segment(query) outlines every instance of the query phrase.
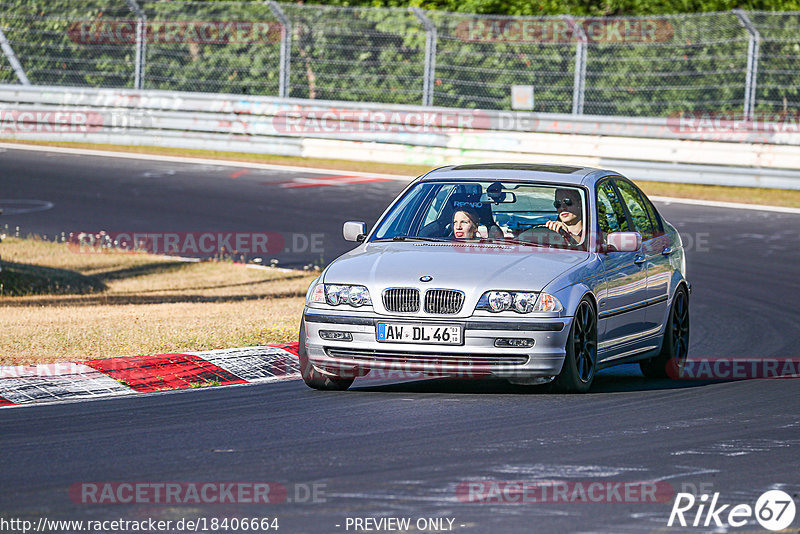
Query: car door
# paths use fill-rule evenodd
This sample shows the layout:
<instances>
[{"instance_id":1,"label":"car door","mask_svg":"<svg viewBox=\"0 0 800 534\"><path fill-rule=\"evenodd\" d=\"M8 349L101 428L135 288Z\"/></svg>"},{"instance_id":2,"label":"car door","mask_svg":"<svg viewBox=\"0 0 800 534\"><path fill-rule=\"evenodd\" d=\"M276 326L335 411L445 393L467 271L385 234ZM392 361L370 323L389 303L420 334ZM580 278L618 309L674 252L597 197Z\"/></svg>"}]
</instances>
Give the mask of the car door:
<instances>
[{"instance_id":1,"label":"car door","mask_svg":"<svg viewBox=\"0 0 800 534\"><path fill-rule=\"evenodd\" d=\"M642 235L642 254L644 258L647 272L647 288L645 302L645 332L651 332L659 329L666 317L668 294L671 273L669 239L664 235L663 224L653 206L640 190L634 184L627 180L616 178L615 183L635 229Z\"/></svg>"},{"instance_id":2,"label":"car door","mask_svg":"<svg viewBox=\"0 0 800 534\"><path fill-rule=\"evenodd\" d=\"M641 252L606 252L599 255L604 269L607 285L605 293L598 296L599 316L598 332L603 334L598 339L601 360L606 356L602 352L613 351L617 345L640 337L645 328L645 310L639 305L646 298L647 286L646 267L641 258ZM611 180L605 179L597 184L596 192L598 228L602 242L607 245L607 235L612 232L633 231L619 195Z\"/></svg>"}]
</instances>

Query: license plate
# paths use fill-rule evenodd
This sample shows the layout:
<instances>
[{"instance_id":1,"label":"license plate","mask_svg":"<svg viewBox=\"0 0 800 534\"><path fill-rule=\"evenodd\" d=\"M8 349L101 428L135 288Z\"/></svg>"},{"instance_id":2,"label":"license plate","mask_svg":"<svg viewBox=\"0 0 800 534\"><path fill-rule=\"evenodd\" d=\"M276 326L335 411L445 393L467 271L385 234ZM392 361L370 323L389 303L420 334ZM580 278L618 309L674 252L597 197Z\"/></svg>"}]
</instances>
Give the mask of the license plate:
<instances>
[{"instance_id":1,"label":"license plate","mask_svg":"<svg viewBox=\"0 0 800 534\"><path fill-rule=\"evenodd\" d=\"M458 325L434 325L412 324L382 323L377 323L376 339L380 342L414 343L462 345L462 327Z\"/></svg>"}]
</instances>

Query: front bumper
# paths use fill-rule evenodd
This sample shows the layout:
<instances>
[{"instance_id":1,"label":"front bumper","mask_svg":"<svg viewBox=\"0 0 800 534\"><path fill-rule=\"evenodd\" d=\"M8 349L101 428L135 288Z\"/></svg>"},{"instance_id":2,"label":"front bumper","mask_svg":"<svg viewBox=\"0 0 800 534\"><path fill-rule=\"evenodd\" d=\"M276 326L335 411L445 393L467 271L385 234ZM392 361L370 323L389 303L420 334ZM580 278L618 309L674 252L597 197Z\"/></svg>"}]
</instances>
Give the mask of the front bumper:
<instances>
[{"instance_id":1,"label":"front bumper","mask_svg":"<svg viewBox=\"0 0 800 534\"><path fill-rule=\"evenodd\" d=\"M387 376L401 377L405 373L430 376L446 376L466 378L492 377L521 379L557 376L560 372L564 361L566 341L571 327L572 317L548 318L477 317L457 319L405 317L323 310L305 308L304 317L306 334L305 347L308 360L321 373L340 376L363 376L371 370L383 370ZM377 322L454 325L463 325L463 345L453 345L383 342L376 341ZM517 338L532 339L534 343L530 348L501 348L494 346L497 338ZM322 340L320 330L347 332L352 336L352 341Z\"/></svg>"}]
</instances>

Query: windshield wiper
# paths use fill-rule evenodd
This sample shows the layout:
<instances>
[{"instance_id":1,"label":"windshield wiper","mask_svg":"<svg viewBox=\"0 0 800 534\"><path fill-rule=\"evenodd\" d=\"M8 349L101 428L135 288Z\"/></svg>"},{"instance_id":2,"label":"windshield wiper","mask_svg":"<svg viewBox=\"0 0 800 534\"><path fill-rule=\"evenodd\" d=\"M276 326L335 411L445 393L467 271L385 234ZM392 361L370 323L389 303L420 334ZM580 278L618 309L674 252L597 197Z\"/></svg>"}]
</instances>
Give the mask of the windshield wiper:
<instances>
[{"instance_id":1,"label":"windshield wiper","mask_svg":"<svg viewBox=\"0 0 800 534\"><path fill-rule=\"evenodd\" d=\"M390 238L384 238L372 240L375 242L380 241L414 241L437 242L444 241L444 239L435 238L427 237L414 236L404 235L400 235Z\"/></svg>"},{"instance_id":2,"label":"windshield wiper","mask_svg":"<svg viewBox=\"0 0 800 534\"><path fill-rule=\"evenodd\" d=\"M494 243L503 244L508 244L523 245L542 248L541 247L549 248L549 246L541 243L530 242L507 238L495 239L488 239L487 241Z\"/></svg>"}]
</instances>

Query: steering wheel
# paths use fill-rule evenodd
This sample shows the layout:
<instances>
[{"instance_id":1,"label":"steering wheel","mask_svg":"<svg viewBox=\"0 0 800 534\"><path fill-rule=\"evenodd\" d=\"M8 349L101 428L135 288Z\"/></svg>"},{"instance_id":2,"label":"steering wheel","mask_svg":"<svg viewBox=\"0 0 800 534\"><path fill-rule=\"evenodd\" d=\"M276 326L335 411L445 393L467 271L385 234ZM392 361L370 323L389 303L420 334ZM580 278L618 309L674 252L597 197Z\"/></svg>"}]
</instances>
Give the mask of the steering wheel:
<instances>
[{"instance_id":1,"label":"steering wheel","mask_svg":"<svg viewBox=\"0 0 800 534\"><path fill-rule=\"evenodd\" d=\"M520 233L516 239L523 241L544 245L557 246L565 246L563 245L573 246L574 244L570 238L566 236L561 232L549 229L546 225L536 225Z\"/></svg>"}]
</instances>

